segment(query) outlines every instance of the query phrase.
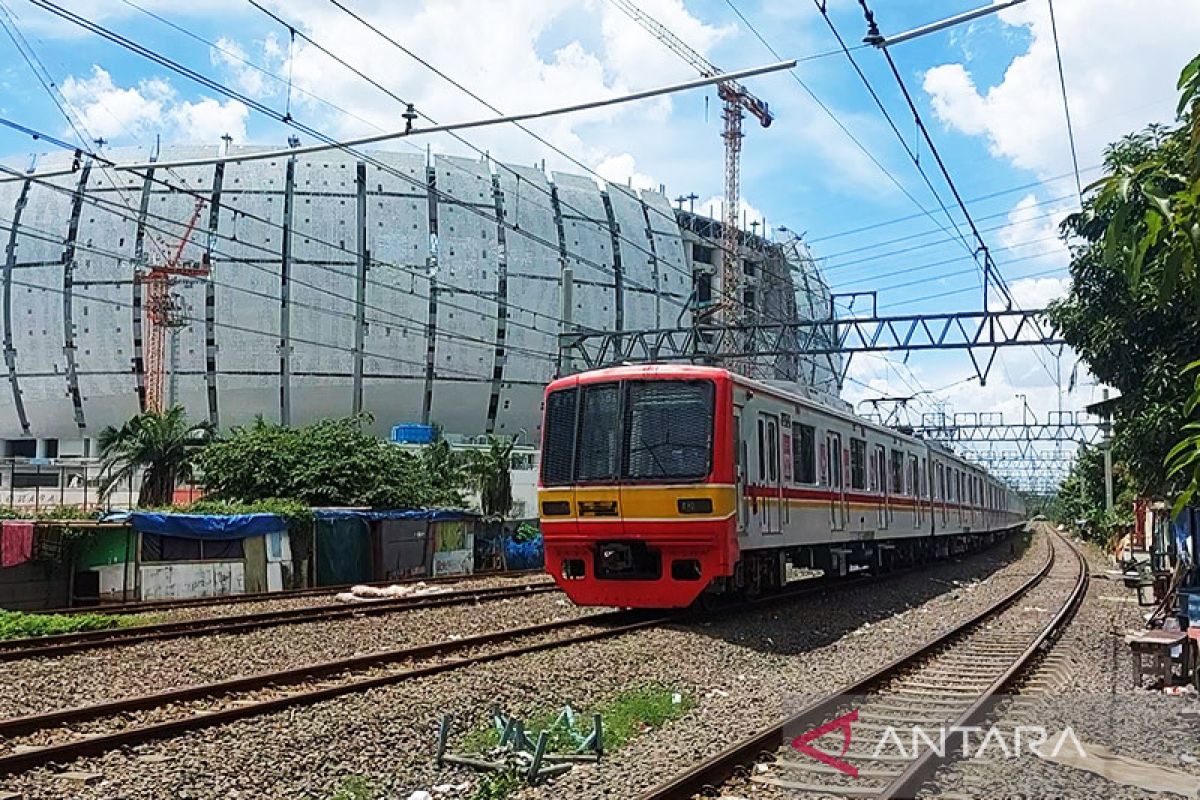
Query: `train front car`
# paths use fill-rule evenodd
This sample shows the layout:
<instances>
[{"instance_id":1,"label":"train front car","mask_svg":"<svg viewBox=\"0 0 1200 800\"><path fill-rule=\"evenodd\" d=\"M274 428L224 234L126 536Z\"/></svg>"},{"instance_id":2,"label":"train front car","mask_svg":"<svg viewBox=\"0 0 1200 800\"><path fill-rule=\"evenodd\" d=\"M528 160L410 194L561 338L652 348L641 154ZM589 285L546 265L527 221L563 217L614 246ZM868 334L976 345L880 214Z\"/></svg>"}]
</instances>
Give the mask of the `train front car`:
<instances>
[{"instance_id":1,"label":"train front car","mask_svg":"<svg viewBox=\"0 0 1200 800\"><path fill-rule=\"evenodd\" d=\"M547 569L566 594L578 605L664 608L689 606L714 578L731 575L739 555L735 528L736 494L732 440L732 388L729 373L721 369L686 366L627 366L584 373L555 381L546 390L539 497Z\"/></svg>"}]
</instances>

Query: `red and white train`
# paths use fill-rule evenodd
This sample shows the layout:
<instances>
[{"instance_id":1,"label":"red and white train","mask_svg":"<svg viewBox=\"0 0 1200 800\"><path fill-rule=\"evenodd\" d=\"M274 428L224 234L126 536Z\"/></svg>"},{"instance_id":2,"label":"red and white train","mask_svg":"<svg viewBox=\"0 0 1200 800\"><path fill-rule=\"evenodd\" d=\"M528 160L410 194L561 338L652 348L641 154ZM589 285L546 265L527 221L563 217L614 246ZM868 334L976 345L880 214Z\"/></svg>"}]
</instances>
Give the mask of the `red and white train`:
<instances>
[{"instance_id":1,"label":"red and white train","mask_svg":"<svg viewBox=\"0 0 1200 800\"><path fill-rule=\"evenodd\" d=\"M714 367L646 365L583 372L550 383L545 397L539 499L547 569L576 604L633 607L685 607L707 592L767 591L784 583L787 563L844 575L855 567L882 568L952 554L1023 523L1024 504L1011 488L939 445L869 422L806 397Z\"/></svg>"}]
</instances>

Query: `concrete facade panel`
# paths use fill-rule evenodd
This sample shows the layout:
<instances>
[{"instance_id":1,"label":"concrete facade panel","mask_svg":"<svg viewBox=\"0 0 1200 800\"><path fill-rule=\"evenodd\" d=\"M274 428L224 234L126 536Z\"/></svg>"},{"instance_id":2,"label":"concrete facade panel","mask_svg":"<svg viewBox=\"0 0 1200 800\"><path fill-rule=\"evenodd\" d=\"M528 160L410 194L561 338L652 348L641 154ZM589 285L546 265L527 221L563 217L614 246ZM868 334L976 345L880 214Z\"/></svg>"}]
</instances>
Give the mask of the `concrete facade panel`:
<instances>
[{"instance_id":1,"label":"concrete facade panel","mask_svg":"<svg viewBox=\"0 0 1200 800\"><path fill-rule=\"evenodd\" d=\"M288 157L224 163L214 230L209 230L216 166L154 168L155 182L146 193L143 175L93 168L83 198L75 240L70 242L71 211L82 171L32 184L16 237L11 310L15 373L33 436L78 439L129 418L138 408L135 356L135 274L173 253L201 194L206 200L182 257L195 264L209 254L209 277L176 281L174 288L186 323L174 331L167 391L198 420L217 409L222 428L251 423L258 414L277 422L286 404L293 424L352 413L360 361L362 406L381 435L397 423L431 421L454 433L477 434L489 429L537 440L544 385L556 375L564 265L573 272L572 326L603 329L666 327L687 323L693 273L674 210L661 193L604 187L587 177L465 158L377 152L361 159L336 152L295 158L291 188L290 253L285 266L284 221L288 195ZM793 285L797 314L816 313L828 291L809 262L794 263L796 275L816 277L812 286ZM23 437L6 369L0 374L0 438ZM84 430L77 426L64 348L72 333ZM164 161L217 155L218 147L170 147L158 155ZM12 220L21 182L0 183L0 213ZM65 258L72 244L70 331L64 330ZM70 167L72 155L43 158L38 168ZM140 262L137 241L142 200L147 204ZM128 150L118 160L147 160L147 152ZM210 362L206 319L211 312L214 359ZM254 149L233 148L234 157Z\"/></svg>"}]
</instances>

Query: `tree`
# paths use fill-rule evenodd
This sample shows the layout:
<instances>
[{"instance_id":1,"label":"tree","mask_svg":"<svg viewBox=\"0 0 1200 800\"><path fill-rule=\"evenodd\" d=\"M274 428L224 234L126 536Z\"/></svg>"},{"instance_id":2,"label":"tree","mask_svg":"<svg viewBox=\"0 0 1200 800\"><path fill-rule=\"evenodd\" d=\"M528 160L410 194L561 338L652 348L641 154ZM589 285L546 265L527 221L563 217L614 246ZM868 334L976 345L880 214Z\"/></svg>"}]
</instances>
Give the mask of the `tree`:
<instances>
[{"instance_id":1,"label":"tree","mask_svg":"<svg viewBox=\"0 0 1200 800\"><path fill-rule=\"evenodd\" d=\"M228 436L206 448L199 461L211 498L239 502L253 502L271 498L294 499L313 506L356 506L410 508L461 503L460 485L445 485L446 473L432 478L420 458L374 436L366 430L367 416L324 420L302 427L285 427L258 419L252 426L235 428Z\"/></svg>"},{"instance_id":2,"label":"tree","mask_svg":"<svg viewBox=\"0 0 1200 800\"><path fill-rule=\"evenodd\" d=\"M516 439L503 439L490 436L488 450L471 452L467 468L473 488L479 493L481 509L485 517L498 518L502 520L511 512L514 502L512 491L511 461Z\"/></svg>"},{"instance_id":3,"label":"tree","mask_svg":"<svg viewBox=\"0 0 1200 800\"><path fill-rule=\"evenodd\" d=\"M1123 395L1114 413L1114 457L1126 465L1139 492L1166 495L1176 492L1188 465L1197 468L1191 480L1200 480L1200 461L1167 465L1168 453L1177 452L1188 413L1191 388L1180 376L1186 365L1200 358L1200 284L1195 267L1200 250L1200 220L1197 216L1198 169L1200 56L1186 67L1181 76L1180 125L1173 128L1154 125L1112 144L1105 152L1106 176L1091 186L1082 211L1063 222L1072 246L1072 295L1051 306L1051 318L1100 380L1116 387Z\"/></svg>"},{"instance_id":4,"label":"tree","mask_svg":"<svg viewBox=\"0 0 1200 800\"><path fill-rule=\"evenodd\" d=\"M99 433L101 468L108 473L100 488L101 496L107 495L120 480L140 480L138 504L141 508L170 505L178 481L191 478L198 453L211 440L212 428L208 422L190 422L181 406L174 406L164 412L149 411L138 414L119 428L108 426Z\"/></svg>"},{"instance_id":5,"label":"tree","mask_svg":"<svg viewBox=\"0 0 1200 800\"><path fill-rule=\"evenodd\" d=\"M1080 451L1070 474L1060 487L1049 510L1049 516L1055 521L1072 527L1081 535L1100 544L1107 544L1114 527L1132 524L1132 507L1137 491L1127 465L1121 462L1114 463L1113 470L1114 502L1113 512L1107 513L1102 449L1098 447L1084 447Z\"/></svg>"}]
</instances>

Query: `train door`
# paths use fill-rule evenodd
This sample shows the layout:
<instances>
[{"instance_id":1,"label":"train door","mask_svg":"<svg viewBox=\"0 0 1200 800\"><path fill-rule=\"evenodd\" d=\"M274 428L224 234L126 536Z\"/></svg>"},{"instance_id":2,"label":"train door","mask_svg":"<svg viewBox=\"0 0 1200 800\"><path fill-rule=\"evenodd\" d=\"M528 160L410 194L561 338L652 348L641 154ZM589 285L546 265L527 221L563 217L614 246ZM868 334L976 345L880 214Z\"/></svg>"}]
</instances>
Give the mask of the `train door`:
<instances>
[{"instance_id":1,"label":"train door","mask_svg":"<svg viewBox=\"0 0 1200 800\"><path fill-rule=\"evenodd\" d=\"M747 535L747 525L749 513L746 488L748 463L747 443L743 435L741 423L741 408L735 410L733 417L733 432L736 486L736 520L738 536L743 536Z\"/></svg>"},{"instance_id":2,"label":"train door","mask_svg":"<svg viewBox=\"0 0 1200 800\"><path fill-rule=\"evenodd\" d=\"M941 523L943 527L947 525L948 519L947 509L948 493L948 486L946 478L946 470L943 463L937 462L935 467L936 473L936 493L940 508Z\"/></svg>"},{"instance_id":3,"label":"train door","mask_svg":"<svg viewBox=\"0 0 1200 800\"><path fill-rule=\"evenodd\" d=\"M780 464L780 430L778 417L772 414L760 413L758 421L758 451L759 483L764 489L761 499L759 512L761 529L763 534L774 534L781 533L782 507L782 488Z\"/></svg>"},{"instance_id":4,"label":"train door","mask_svg":"<svg viewBox=\"0 0 1200 800\"><path fill-rule=\"evenodd\" d=\"M880 494L877 510L878 529L888 529L889 507L889 498L886 467L886 448L882 445L875 445L872 463L874 488L878 490Z\"/></svg>"},{"instance_id":5,"label":"train door","mask_svg":"<svg viewBox=\"0 0 1200 800\"><path fill-rule=\"evenodd\" d=\"M826 456L827 460L826 473L829 479L830 497L830 518L831 530L840 531L844 529L846 517L846 501L843 462L842 442L840 434L832 432L826 432Z\"/></svg>"}]
</instances>

